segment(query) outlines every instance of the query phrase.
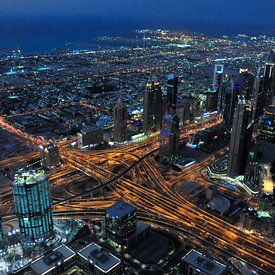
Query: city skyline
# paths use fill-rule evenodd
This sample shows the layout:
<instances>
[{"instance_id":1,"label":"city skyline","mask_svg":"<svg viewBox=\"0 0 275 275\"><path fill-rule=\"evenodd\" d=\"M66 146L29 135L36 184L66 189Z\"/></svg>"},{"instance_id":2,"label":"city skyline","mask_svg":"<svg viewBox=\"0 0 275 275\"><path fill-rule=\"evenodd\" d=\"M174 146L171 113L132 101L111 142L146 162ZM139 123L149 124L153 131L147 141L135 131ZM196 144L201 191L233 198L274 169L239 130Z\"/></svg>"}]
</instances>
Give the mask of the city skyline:
<instances>
[{"instance_id":1,"label":"city skyline","mask_svg":"<svg viewBox=\"0 0 275 275\"><path fill-rule=\"evenodd\" d=\"M275 240L275 37L271 35L260 35L253 26L268 31L273 11L270 0L260 4L252 0L249 5L240 1L226 3L222 1L175 1L169 2L153 0L135 2L131 0L97 1L23 1L14 6L14 0L4 1L0 4L5 10L0 22L5 22L0 33L0 109L0 273L4 275L69 275L157 275L225 275L274 274L275 260L274 250ZM217 33L231 29L235 23L236 33ZM207 33L195 33L203 24ZM249 33L241 33L246 27Z\"/></svg>"}]
</instances>

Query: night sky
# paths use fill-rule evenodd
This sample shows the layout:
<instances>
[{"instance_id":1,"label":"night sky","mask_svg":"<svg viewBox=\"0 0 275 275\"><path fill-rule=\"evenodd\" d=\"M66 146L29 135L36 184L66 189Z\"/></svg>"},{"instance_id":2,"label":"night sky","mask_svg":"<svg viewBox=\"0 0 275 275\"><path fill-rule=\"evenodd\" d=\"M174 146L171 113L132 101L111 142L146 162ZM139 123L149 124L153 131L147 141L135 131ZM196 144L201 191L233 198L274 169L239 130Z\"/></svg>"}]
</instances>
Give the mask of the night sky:
<instances>
[{"instance_id":1,"label":"night sky","mask_svg":"<svg viewBox=\"0 0 275 275\"><path fill-rule=\"evenodd\" d=\"M206 24L214 28L220 28L224 26L228 28L239 28L240 31L246 30L258 32L275 33L275 0L234 0L230 1L226 0L151 0L0 0L0 18L20 15L48 15L61 17L68 16L80 16L103 17L115 19L134 20L145 21L155 23L156 25L162 22L164 26L178 28L185 24L193 24L201 25Z\"/></svg>"}]
</instances>

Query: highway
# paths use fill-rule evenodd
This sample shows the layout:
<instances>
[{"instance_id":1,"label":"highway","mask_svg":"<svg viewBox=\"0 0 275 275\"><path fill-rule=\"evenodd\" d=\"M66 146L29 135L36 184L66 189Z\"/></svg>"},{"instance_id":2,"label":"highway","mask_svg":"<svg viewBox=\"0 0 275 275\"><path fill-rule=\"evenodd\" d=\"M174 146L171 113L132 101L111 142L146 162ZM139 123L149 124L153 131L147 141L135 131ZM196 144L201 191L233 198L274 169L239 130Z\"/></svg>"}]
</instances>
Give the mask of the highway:
<instances>
[{"instance_id":1,"label":"highway","mask_svg":"<svg viewBox=\"0 0 275 275\"><path fill-rule=\"evenodd\" d=\"M167 181L161 174L155 161L151 156L159 150L159 136L154 136L140 143L126 145L104 151L80 151L66 147L68 143L58 144L64 168L50 175L50 179L54 184L66 187L70 185L74 179L70 177L76 170L98 181L99 185L84 193L57 198L54 207L54 214L61 216L73 215L80 216L86 211L98 209L98 214L102 216L102 210L111 205L120 197L132 203L143 213L150 217L152 223L162 223L176 231L194 236L207 242L224 253L246 261L271 274L275 271L274 266L275 261L274 246L264 240L247 233L233 225L209 213L198 207L186 198L174 191L173 186L183 180L196 178L206 166L215 160L218 156L212 156L198 164L194 164L183 170L183 172ZM220 117L209 117L211 118L182 127L180 137L183 142L189 135L223 122ZM107 186L113 190L103 200L91 198L92 193ZM31 142L38 144L42 141L31 138ZM227 150L221 150L220 155L226 154ZM71 192L67 187L67 192Z\"/></svg>"}]
</instances>

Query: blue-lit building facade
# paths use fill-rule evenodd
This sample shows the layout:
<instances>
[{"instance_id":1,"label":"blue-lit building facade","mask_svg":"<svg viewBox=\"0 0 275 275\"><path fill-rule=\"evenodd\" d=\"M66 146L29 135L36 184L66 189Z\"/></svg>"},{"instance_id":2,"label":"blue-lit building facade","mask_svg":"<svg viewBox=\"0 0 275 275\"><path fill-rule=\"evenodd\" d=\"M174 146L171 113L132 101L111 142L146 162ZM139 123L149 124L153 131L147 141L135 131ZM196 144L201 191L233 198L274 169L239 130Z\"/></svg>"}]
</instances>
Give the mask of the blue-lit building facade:
<instances>
[{"instance_id":1,"label":"blue-lit building facade","mask_svg":"<svg viewBox=\"0 0 275 275\"><path fill-rule=\"evenodd\" d=\"M27 171L21 170L15 175L13 186L13 193L19 227L21 234L27 241L34 242L39 242L51 236L53 232L53 223L51 205L51 201L49 189L49 184L48 178L44 170L31 170Z\"/></svg>"}]
</instances>

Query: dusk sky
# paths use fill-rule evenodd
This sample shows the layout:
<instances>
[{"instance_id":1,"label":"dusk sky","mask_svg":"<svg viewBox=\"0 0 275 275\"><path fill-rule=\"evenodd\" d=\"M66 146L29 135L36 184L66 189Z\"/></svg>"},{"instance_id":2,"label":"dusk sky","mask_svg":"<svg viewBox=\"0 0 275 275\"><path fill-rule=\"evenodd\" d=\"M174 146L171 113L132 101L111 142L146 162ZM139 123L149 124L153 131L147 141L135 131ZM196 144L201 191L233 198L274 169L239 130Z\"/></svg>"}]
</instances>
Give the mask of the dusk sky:
<instances>
[{"instance_id":1,"label":"dusk sky","mask_svg":"<svg viewBox=\"0 0 275 275\"><path fill-rule=\"evenodd\" d=\"M141 28L165 28L171 30L197 32L215 36L226 34L231 34L244 33L252 35L266 34L267 35L275 36L275 0L234 0L232 1L224 0L114 0L0 0L0 37L5 37L5 42L10 41L10 47L16 44L20 45L18 35L29 39L42 32L53 35L60 38L61 33L71 35L82 35L81 41L93 35L97 35L106 34L106 32L113 32L110 34L126 35L126 31L132 31Z\"/></svg>"},{"instance_id":2,"label":"dusk sky","mask_svg":"<svg viewBox=\"0 0 275 275\"><path fill-rule=\"evenodd\" d=\"M200 22L226 22L239 23L253 25L264 25L275 28L275 4L274 0L232 0L234 1L223 0L165 0L89 0L1 0L0 5L1 15L30 15L34 14L55 15L96 15L103 16L137 18L149 18L168 19L168 21L180 21L197 19Z\"/></svg>"}]
</instances>

